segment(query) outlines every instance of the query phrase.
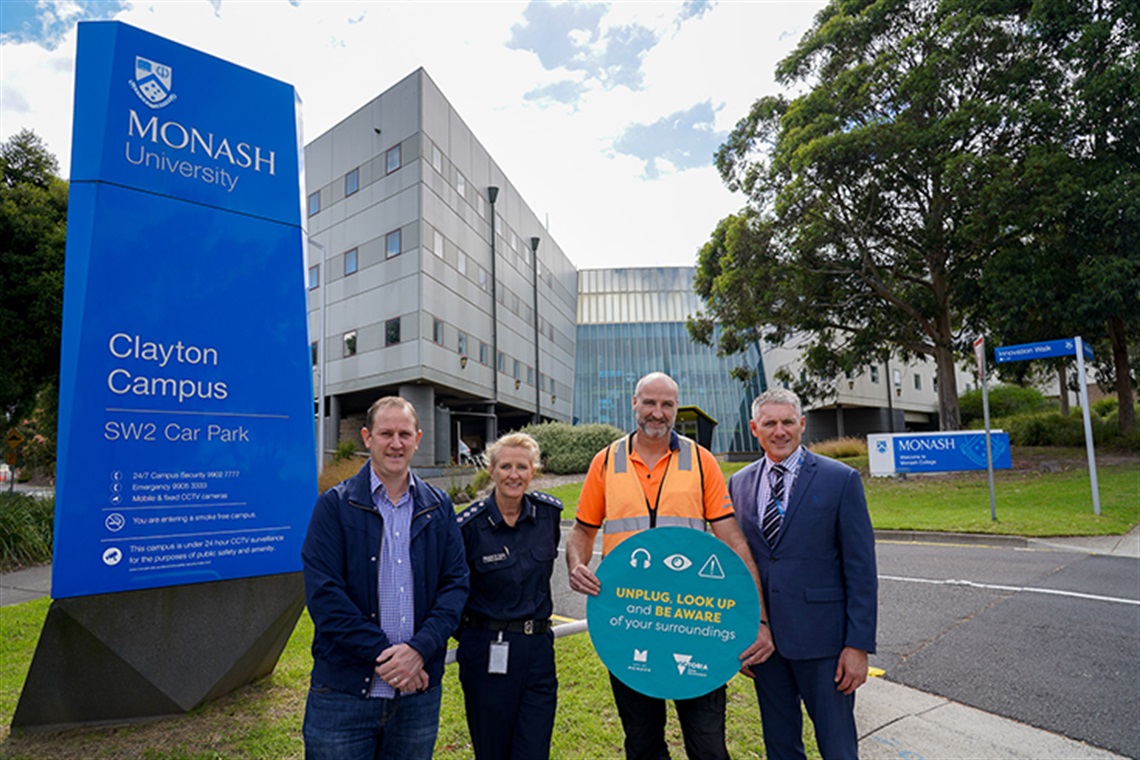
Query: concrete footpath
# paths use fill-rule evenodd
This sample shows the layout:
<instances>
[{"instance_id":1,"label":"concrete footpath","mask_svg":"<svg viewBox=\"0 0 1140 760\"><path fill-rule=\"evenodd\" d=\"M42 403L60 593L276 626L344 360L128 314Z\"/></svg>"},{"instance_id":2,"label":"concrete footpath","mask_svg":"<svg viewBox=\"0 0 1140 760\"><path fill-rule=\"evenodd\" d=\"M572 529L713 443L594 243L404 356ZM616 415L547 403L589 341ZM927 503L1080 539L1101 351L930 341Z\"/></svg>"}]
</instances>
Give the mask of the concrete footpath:
<instances>
[{"instance_id":1,"label":"concrete footpath","mask_svg":"<svg viewBox=\"0 0 1140 760\"><path fill-rule=\"evenodd\" d=\"M872 678L858 691L856 715L860 736L860 755L867 760L918 760L942 758L1106 760L1123 756L1049 732L879 678ZM1125 536L1036 539L1013 537L894 532L877 533L879 540L961 543L1011 544L1033 549L1070 551L1140 558L1140 530L1139 526ZM0 575L0 607L42 598L50 593L50 565Z\"/></svg>"}]
</instances>

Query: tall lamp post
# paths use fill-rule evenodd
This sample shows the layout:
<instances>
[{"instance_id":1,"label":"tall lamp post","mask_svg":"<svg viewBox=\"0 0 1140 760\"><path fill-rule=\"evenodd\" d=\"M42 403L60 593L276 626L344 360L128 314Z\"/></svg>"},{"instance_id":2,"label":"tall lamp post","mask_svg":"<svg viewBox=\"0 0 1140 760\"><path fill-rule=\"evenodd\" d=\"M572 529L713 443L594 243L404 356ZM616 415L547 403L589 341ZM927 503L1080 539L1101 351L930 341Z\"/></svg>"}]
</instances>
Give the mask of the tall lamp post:
<instances>
[{"instance_id":1,"label":"tall lamp post","mask_svg":"<svg viewBox=\"0 0 1140 760\"><path fill-rule=\"evenodd\" d=\"M320 304L318 322L317 355L318 389L317 388L318 401L316 418L317 426L316 434L317 440L317 472L319 476L323 471L325 443L325 424L324 420L325 400L325 363L326 299L326 252L324 246L311 237L308 241L310 245L318 249L321 253L318 271L318 286L320 290Z\"/></svg>"},{"instance_id":2,"label":"tall lamp post","mask_svg":"<svg viewBox=\"0 0 1140 760\"><path fill-rule=\"evenodd\" d=\"M492 374L493 380L490 425L491 423L491 441L498 439L498 427L497 420L499 357L497 338L497 271L496 238L497 231L495 205L499 191L498 186L488 186L487 191L490 205L491 227L491 289L492 301L491 305L492 327L491 333L492 345Z\"/></svg>"},{"instance_id":3,"label":"tall lamp post","mask_svg":"<svg viewBox=\"0 0 1140 760\"><path fill-rule=\"evenodd\" d=\"M534 236L529 239L532 252L533 292L534 316L533 314L535 359L534 364L535 409L533 423L538 425L541 421L540 404L541 389L540 352L539 340L540 336L539 317L538 283L539 277L539 264L537 256L537 252L540 242L540 237Z\"/></svg>"}]
</instances>

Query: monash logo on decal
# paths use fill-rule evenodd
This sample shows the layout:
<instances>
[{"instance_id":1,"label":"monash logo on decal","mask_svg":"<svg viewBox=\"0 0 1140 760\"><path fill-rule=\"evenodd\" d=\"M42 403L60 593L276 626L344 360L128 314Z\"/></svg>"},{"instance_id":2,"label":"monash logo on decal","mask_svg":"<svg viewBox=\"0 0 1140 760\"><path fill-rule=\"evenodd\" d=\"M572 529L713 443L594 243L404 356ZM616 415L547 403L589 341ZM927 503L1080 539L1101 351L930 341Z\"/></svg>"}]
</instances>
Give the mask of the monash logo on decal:
<instances>
[{"instance_id":1,"label":"monash logo on decal","mask_svg":"<svg viewBox=\"0 0 1140 760\"><path fill-rule=\"evenodd\" d=\"M896 443L899 450L911 452L920 451L937 451L956 450L955 439L952 437L933 437L931 438L910 438L896 439Z\"/></svg>"},{"instance_id":2,"label":"monash logo on decal","mask_svg":"<svg viewBox=\"0 0 1140 760\"><path fill-rule=\"evenodd\" d=\"M177 97L172 90L172 69L168 66L137 55L135 61L135 78L129 82L131 87L139 98L148 106L153 109L163 108L175 101Z\"/></svg>"}]
</instances>

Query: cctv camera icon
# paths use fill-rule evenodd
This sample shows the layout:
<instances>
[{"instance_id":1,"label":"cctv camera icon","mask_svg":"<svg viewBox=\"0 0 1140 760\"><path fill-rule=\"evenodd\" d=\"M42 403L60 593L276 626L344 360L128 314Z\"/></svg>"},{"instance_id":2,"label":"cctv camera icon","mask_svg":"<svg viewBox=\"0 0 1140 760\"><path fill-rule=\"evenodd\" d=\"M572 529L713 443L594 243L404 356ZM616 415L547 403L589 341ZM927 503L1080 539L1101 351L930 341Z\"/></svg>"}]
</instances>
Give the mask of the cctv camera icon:
<instances>
[{"instance_id":1,"label":"cctv camera icon","mask_svg":"<svg viewBox=\"0 0 1140 760\"><path fill-rule=\"evenodd\" d=\"M631 567L644 569L649 567L651 562L651 554L646 548L639 547L631 553L630 563Z\"/></svg>"}]
</instances>

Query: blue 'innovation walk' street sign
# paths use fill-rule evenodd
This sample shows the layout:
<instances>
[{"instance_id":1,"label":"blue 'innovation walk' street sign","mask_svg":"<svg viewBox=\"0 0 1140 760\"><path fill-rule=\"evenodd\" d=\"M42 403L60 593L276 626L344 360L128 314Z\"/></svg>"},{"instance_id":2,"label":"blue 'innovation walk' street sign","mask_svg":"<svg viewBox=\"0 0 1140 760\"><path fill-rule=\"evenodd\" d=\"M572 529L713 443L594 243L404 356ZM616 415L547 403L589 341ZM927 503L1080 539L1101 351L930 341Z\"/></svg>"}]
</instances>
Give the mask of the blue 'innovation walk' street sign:
<instances>
[{"instance_id":1,"label":"blue 'innovation walk' street sign","mask_svg":"<svg viewBox=\"0 0 1140 760\"><path fill-rule=\"evenodd\" d=\"M1087 387L1086 373L1084 361L1093 359L1094 355L1090 346L1080 336L1049 341L1001 347L994 347L995 359L998 363L1070 356L1076 356L1077 363L1079 391L1083 417L1094 514L1100 515L1099 493Z\"/></svg>"},{"instance_id":2,"label":"blue 'innovation walk' street sign","mask_svg":"<svg viewBox=\"0 0 1140 760\"><path fill-rule=\"evenodd\" d=\"M1077 355L1076 338L1065 338L1056 340L1000 347L995 347L995 361L1000 363ZM1082 351L1085 359L1091 360L1094 356L1092 349L1087 342L1082 342Z\"/></svg>"}]
</instances>

